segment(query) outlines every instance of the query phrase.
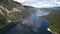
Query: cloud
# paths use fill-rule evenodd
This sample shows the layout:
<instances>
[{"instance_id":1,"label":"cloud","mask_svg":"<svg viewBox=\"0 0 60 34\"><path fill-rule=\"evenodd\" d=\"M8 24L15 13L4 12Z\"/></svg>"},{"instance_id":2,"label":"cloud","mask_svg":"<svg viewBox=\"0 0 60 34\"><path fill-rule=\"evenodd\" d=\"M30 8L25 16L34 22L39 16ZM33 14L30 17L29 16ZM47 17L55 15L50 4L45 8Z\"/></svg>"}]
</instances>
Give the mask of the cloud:
<instances>
[{"instance_id":1,"label":"cloud","mask_svg":"<svg viewBox=\"0 0 60 34\"><path fill-rule=\"evenodd\" d=\"M59 6L60 6L60 2L57 2L56 5Z\"/></svg>"},{"instance_id":2,"label":"cloud","mask_svg":"<svg viewBox=\"0 0 60 34\"><path fill-rule=\"evenodd\" d=\"M46 8L51 7L60 6L60 1L56 0L14 0L17 1L23 4L24 5L35 6L33 7L41 8L45 7Z\"/></svg>"},{"instance_id":3,"label":"cloud","mask_svg":"<svg viewBox=\"0 0 60 34\"><path fill-rule=\"evenodd\" d=\"M13 0L19 2L23 4L30 4L35 3L35 0Z\"/></svg>"},{"instance_id":4,"label":"cloud","mask_svg":"<svg viewBox=\"0 0 60 34\"><path fill-rule=\"evenodd\" d=\"M57 3L55 2L47 2L43 1L41 2L37 2L33 4L29 5L32 6L39 8L48 8L56 6Z\"/></svg>"}]
</instances>

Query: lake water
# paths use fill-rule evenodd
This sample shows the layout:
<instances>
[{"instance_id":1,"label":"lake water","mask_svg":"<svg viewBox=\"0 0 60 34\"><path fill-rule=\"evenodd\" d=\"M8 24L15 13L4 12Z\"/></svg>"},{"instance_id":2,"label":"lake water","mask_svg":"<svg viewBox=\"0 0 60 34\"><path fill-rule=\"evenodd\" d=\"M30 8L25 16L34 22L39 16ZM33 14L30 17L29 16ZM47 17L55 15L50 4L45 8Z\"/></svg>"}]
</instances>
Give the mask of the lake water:
<instances>
[{"instance_id":1,"label":"lake water","mask_svg":"<svg viewBox=\"0 0 60 34\"><path fill-rule=\"evenodd\" d=\"M18 24L7 32L4 34L53 34L46 29L48 28L50 24L46 19L38 17L41 16L46 15L50 13L47 11L37 11L37 12L32 14L25 17L23 22Z\"/></svg>"}]
</instances>

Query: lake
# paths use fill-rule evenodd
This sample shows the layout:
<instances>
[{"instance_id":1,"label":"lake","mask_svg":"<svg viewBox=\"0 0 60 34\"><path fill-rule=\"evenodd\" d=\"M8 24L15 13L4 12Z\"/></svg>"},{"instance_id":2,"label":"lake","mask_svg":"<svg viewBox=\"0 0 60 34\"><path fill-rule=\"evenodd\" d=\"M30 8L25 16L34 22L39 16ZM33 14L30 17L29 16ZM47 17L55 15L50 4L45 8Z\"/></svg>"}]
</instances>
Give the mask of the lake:
<instances>
[{"instance_id":1,"label":"lake","mask_svg":"<svg viewBox=\"0 0 60 34\"><path fill-rule=\"evenodd\" d=\"M23 22L22 23L18 23L15 27L12 28L8 31L4 33L7 34L53 34L46 29L49 28L50 23L45 19L43 18L38 17L41 16L48 15L49 13L49 11L37 11L37 12L32 14L25 17Z\"/></svg>"}]
</instances>

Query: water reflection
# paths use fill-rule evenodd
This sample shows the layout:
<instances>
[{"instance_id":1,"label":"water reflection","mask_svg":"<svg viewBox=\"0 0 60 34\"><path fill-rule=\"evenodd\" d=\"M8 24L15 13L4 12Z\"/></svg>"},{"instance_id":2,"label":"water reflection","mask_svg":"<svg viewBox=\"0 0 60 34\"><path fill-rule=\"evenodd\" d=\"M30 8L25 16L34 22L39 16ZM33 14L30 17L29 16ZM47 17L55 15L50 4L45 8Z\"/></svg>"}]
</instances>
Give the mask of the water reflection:
<instances>
[{"instance_id":1,"label":"water reflection","mask_svg":"<svg viewBox=\"0 0 60 34\"><path fill-rule=\"evenodd\" d=\"M51 32L47 31L47 27L48 28L50 24L49 25L48 21L43 18L39 18L39 16L41 16L49 14L49 12L41 11L39 11L35 13L25 17L24 22L23 20L22 24L17 24L16 27L13 28L9 31L5 33L8 34L53 34Z\"/></svg>"}]
</instances>

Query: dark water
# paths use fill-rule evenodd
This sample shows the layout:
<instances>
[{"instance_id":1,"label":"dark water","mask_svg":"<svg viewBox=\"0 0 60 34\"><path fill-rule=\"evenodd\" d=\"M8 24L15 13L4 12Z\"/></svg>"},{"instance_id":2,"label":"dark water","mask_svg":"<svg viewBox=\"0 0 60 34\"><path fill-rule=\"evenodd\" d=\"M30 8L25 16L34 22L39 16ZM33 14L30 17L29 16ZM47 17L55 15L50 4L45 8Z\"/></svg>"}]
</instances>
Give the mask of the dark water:
<instances>
[{"instance_id":1,"label":"dark water","mask_svg":"<svg viewBox=\"0 0 60 34\"><path fill-rule=\"evenodd\" d=\"M46 19L38 17L41 16L46 15L50 12L37 12L35 13L25 17L24 21L23 22L18 24L7 32L4 34L53 34L46 29L48 28L50 24L49 23Z\"/></svg>"}]
</instances>

